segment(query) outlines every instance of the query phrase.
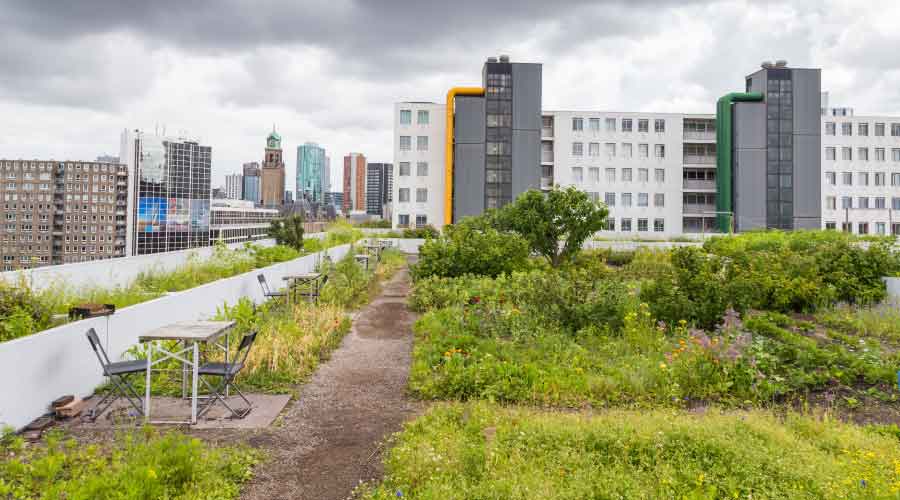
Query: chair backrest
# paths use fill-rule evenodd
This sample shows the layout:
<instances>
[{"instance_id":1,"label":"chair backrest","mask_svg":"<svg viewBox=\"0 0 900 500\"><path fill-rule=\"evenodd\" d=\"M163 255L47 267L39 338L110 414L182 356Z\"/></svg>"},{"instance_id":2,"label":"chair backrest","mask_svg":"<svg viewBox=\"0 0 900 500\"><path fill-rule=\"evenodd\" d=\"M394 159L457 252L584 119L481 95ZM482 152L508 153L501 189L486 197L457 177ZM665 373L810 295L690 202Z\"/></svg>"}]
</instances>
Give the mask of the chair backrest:
<instances>
[{"instance_id":1,"label":"chair backrest","mask_svg":"<svg viewBox=\"0 0 900 500\"><path fill-rule=\"evenodd\" d=\"M267 281L264 275L265 274L259 274L257 278L260 285L264 294L264 295L268 295L270 292L270 290L268 286Z\"/></svg>"},{"instance_id":2,"label":"chair backrest","mask_svg":"<svg viewBox=\"0 0 900 500\"><path fill-rule=\"evenodd\" d=\"M111 363L104 349L94 328L90 328L87 332L86 335L104 371L105 375L107 371L107 366Z\"/></svg>"},{"instance_id":3,"label":"chair backrest","mask_svg":"<svg viewBox=\"0 0 900 500\"><path fill-rule=\"evenodd\" d=\"M246 360L248 356L250 349L255 341L257 335L256 331L245 334L240 343L235 358L239 363L243 364Z\"/></svg>"}]
</instances>

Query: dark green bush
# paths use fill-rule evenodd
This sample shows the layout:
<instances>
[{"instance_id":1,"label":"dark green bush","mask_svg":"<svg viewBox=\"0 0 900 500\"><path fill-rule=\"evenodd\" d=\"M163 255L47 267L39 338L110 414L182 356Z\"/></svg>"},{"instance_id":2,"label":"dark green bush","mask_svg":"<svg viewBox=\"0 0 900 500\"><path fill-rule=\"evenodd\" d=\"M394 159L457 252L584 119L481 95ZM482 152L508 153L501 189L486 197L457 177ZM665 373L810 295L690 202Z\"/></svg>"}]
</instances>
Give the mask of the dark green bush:
<instances>
[{"instance_id":1,"label":"dark green bush","mask_svg":"<svg viewBox=\"0 0 900 500\"><path fill-rule=\"evenodd\" d=\"M425 239L436 238L440 236L440 233L437 229L430 225L419 228L413 228L405 229L402 234L402 238L415 239Z\"/></svg>"},{"instance_id":2,"label":"dark green bush","mask_svg":"<svg viewBox=\"0 0 900 500\"><path fill-rule=\"evenodd\" d=\"M437 238L428 239L420 248L418 263L412 269L412 275L416 280L432 276L454 277L469 274L489 276L493 277L528 268L529 247L527 242L521 237L513 233L501 232L491 228L477 229L467 223L446 226L443 235Z\"/></svg>"}]
</instances>

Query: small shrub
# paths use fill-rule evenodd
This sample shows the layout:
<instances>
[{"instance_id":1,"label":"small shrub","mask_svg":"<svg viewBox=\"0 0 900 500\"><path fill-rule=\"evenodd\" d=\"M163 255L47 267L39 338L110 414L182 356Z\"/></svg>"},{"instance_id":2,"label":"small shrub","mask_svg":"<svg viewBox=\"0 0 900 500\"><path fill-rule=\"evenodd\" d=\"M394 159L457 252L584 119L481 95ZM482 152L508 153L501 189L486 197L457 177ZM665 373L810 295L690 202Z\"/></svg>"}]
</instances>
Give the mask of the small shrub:
<instances>
[{"instance_id":1,"label":"small shrub","mask_svg":"<svg viewBox=\"0 0 900 500\"><path fill-rule=\"evenodd\" d=\"M431 276L452 277L473 274L495 277L501 274L526 269L528 265L529 247L524 239L513 233L504 233L491 228L477 229L464 223L445 227L442 237L427 240L420 248L418 263L412 267L412 274L415 280Z\"/></svg>"}]
</instances>

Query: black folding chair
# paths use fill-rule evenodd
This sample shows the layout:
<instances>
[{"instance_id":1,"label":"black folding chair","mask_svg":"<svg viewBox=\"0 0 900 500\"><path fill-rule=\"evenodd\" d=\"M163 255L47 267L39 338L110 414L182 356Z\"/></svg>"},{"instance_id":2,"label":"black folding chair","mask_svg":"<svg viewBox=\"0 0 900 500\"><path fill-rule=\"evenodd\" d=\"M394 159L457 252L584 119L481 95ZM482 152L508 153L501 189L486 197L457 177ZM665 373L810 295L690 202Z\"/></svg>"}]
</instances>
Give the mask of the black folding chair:
<instances>
[{"instance_id":1,"label":"black folding chair","mask_svg":"<svg viewBox=\"0 0 900 500\"><path fill-rule=\"evenodd\" d=\"M288 292L272 291L268 284L264 274L258 274L258 281L260 284L263 294L265 298L270 299L278 300L283 298L287 303Z\"/></svg>"},{"instance_id":2,"label":"black folding chair","mask_svg":"<svg viewBox=\"0 0 900 500\"><path fill-rule=\"evenodd\" d=\"M245 363L250 350L257 336L257 332L252 332L245 335L242 339L235 355L235 361L230 363L216 362L205 363L199 367L198 372L203 382L210 392L206 400L198 413L198 418L209 410L216 401L221 402L230 412L233 418L243 418L252 410L252 404L234 383L234 379L243 367ZM229 388L234 390L246 403L246 408L236 410L229 405L223 394ZM221 378L221 382L215 386L201 376L216 377Z\"/></svg>"},{"instance_id":3,"label":"black folding chair","mask_svg":"<svg viewBox=\"0 0 900 500\"><path fill-rule=\"evenodd\" d=\"M91 420L94 420L120 398L125 398L139 414L143 416L143 401L127 378L134 373L146 373L146 360L111 362L106 353L95 330L91 327L86 335L102 367L104 375L108 378L111 384L111 388L92 410Z\"/></svg>"}]
</instances>

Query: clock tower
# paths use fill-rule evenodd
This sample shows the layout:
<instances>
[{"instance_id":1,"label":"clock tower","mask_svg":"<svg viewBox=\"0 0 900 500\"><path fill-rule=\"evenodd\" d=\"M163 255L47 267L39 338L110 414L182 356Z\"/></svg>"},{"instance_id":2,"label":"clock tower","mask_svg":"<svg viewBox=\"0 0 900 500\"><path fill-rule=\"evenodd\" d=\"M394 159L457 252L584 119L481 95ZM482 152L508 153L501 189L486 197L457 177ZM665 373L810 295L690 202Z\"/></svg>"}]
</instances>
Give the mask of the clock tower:
<instances>
[{"instance_id":1,"label":"clock tower","mask_svg":"<svg viewBox=\"0 0 900 500\"><path fill-rule=\"evenodd\" d=\"M284 203L285 183L285 165L283 161L281 142L282 138L276 131L274 125L272 131L267 137L266 142L265 155L261 171L261 192L260 201L263 206L268 207L279 207Z\"/></svg>"}]
</instances>

